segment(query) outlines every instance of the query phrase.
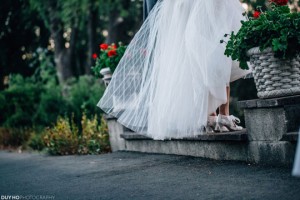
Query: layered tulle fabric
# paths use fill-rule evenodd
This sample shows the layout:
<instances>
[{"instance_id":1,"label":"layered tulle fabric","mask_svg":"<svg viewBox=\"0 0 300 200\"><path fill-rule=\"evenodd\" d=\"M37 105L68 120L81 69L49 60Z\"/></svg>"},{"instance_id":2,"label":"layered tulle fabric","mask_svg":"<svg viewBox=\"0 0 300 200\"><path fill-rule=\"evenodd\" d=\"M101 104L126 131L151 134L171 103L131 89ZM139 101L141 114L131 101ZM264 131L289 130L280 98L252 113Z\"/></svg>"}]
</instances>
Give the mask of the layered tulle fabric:
<instances>
[{"instance_id":1,"label":"layered tulle fabric","mask_svg":"<svg viewBox=\"0 0 300 200\"><path fill-rule=\"evenodd\" d=\"M226 102L226 84L245 75L250 72L238 69L237 65L224 55L225 47L219 43L224 34L239 29L243 10L238 0L164 0L158 2L139 31L133 39L114 73L110 83L98 105L104 111L118 118L119 122L136 132L141 133L156 139L182 138L201 134L209 114L215 111L217 107Z\"/></svg>"},{"instance_id":2,"label":"layered tulle fabric","mask_svg":"<svg viewBox=\"0 0 300 200\"><path fill-rule=\"evenodd\" d=\"M300 132L299 130L298 139L298 143L296 152L295 157L293 169L292 174L294 176L300 177L300 141L299 134L300 136Z\"/></svg>"}]
</instances>

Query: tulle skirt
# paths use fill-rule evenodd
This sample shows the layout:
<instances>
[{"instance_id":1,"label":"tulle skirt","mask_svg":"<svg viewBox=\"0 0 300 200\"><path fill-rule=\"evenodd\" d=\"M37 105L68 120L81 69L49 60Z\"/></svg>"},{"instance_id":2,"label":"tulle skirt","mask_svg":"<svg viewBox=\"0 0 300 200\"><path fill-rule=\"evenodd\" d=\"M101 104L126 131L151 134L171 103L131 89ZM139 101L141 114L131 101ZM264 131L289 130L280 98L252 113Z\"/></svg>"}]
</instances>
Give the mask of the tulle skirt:
<instances>
[{"instance_id":1,"label":"tulle skirt","mask_svg":"<svg viewBox=\"0 0 300 200\"><path fill-rule=\"evenodd\" d=\"M244 76L250 72L239 69L237 63L224 55L225 46L219 43L224 38L224 34L233 31L237 31L241 24L243 10L238 0L164 0L157 3L142 26L129 45L123 57L114 73L111 81L98 105L104 111L118 118L120 123L132 130L159 140L195 136L201 134L210 113L214 112L220 105L226 103L226 86L229 82Z\"/></svg>"},{"instance_id":2,"label":"tulle skirt","mask_svg":"<svg viewBox=\"0 0 300 200\"><path fill-rule=\"evenodd\" d=\"M298 139L298 143L295 156L293 169L292 174L294 176L300 177L300 141L299 134L300 136L300 132L299 130Z\"/></svg>"}]
</instances>

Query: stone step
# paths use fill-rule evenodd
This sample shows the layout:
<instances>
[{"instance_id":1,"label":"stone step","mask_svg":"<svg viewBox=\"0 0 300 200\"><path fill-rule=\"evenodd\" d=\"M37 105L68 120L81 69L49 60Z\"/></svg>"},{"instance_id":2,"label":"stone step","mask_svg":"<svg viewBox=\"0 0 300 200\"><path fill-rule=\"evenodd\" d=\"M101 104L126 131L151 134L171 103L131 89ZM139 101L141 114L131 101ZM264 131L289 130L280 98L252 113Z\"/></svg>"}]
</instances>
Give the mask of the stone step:
<instances>
[{"instance_id":1,"label":"stone step","mask_svg":"<svg viewBox=\"0 0 300 200\"><path fill-rule=\"evenodd\" d=\"M177 141L227 141L248 141L248 137L246 128L241 131L231 132L217 133L209 134L199 135L196 137L187 137L180 139L172 139L170 140ZM153 140L153 139L144 135L130 131L125 131L124 133L120 135L122 139L129 140ZM281 140L280 141L298 142L298 133L296 132L292 132L290 133L284 134Z\"/></svg>"},{"instance_id":2,"label":"stone step","mask_svg":"<svg viewBox=\"0 0 300 200\"><path fill-rule=\"evenodd\" d=\"M291 166L293 162L297 138L298 140L298 133L294 132L282 133L281 135L277 133L278 128L270 133L276 132L275 136L269 133L270 126L263 127L261 124L251 124L253 127L237 132L221 133L198 135L200 136L180 139L163 140L154 140L141 134L136 133L131 131L119 123L116 118L111 117L107 117L111 146L113 151L127 151L151 153L166 154L170 154L208 158L218 160L234 160L255 163L268 164L277 166L280 165L287 165ZM262 126L261 129L255 129L254 125L258 126ZM274 115L268 114L268 115L273 116L277 115L272 113ZM253 131L260 130L260 132L255 132Z\"/></svg>"},{"instance_id":3,"label":"stone step","mask_svg":"<svg viewBox=\"0 0 300 200\"><path fill-rule=\"evenodd\" d=\"M293 163L298 136L300 121L300 95L292 96L268 99L261 99L242 101L238 103L239 107L244 110L246 130L239 132L208 134L200 135L196 137L179 139L174 139L162 141L154 140L137 133L131 132L117 121L117 119L111 116L106 116L109 130L111 147L114 152L120 150L153 153L172 154L210 158L218 160L237 160L258 163L276 165L290 165Z\"/></svg>"},{"instance_id":4,"label":"stone step","mask_svg":"<svg viewBox=\"0 0 300 200\"><path fill-rule=\"evenodd\" d=\"M170 139L176 141L246 141L248 140L247 133L246 129L241 130L243 131L229 132L219 133L215 133L199 135L195 137L187 137L180 139ZM153 140L153 139L143 135L133 132L127 131L122 134L120 136L126 140Z\"/></svg>"},{"instance_id":5,"label":"stone step","mask_svg":"<svg viewBox=\"0 0 300 200\"><path fill-rule=\"evenodd\" d=\"M149 153L170 154L190 156L201 157L219 160L236 160L254 163L261 163L275 165L291 165L293 158L293 153L298 136L298 133L289 133L284 136L281 141L274 142L270 141L249 141L246 129L242 130L244 131L235 132L211 134L200 135L196 137L185 138L181 139L174 139L162 141L153 139L137 133L126 131L120 135L123 140L124 138L124 149L122 150L128 151Z\"/></svg>"},{"instance_id":6,"label":"stone step","mask_svg":"<svg viewBox=\"0 0 300 200\"><path fill-rule=\"evenodd\" d=\"M120 135L123 140L124 138L124 149L122 150L128 151L150 153L169 154L189 156L208 158L218 160L238 160L247 161L248 142L246 130L239 133L229 133L200 135L196 137L190 138L177 139L165 140L154 140L148 137L143 136L143 135L131 132L126 132Z\"/></svg>"},{"instance_id":7,"label":"stone step","mask_svg":"<svg viewBox=\"0 0 300 200\"><path fill-rule=\"evenodd\" d=\"M290 133L284 134L281 140L281 141L285 141L296 142L298 141L298 133L296 132L292 132Z\"/></svg>"}]
</instances>

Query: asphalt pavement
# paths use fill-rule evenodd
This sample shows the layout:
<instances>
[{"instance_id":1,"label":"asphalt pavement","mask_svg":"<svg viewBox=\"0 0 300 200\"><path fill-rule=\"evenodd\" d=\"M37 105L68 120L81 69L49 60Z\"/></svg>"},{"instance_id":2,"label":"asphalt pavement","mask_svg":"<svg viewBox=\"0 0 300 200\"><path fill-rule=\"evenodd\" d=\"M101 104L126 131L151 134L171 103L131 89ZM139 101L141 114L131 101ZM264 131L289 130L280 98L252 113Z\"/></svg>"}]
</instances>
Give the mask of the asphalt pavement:
<instances>
[{"instance_id":1,"label":"asphalt pavement","mask_svg":"<svg viewBox=\"0 0 300 200\"><path fill-rule=\"evenodd\" d=\"M295 200L300 199L300 178L291 177L291 169L287 167L278 167L262 166L244 162L218 161L200 158L181 156L121 152L99 155L77 156L51 156L40 153L21 153L0 151L0 200L7 198L27 199L73 199L98 199L133 200L137 199L146 200L162 200L215 199L261 199L265 200L272 199L291 199Z\"/></svg>"}]
</instances>

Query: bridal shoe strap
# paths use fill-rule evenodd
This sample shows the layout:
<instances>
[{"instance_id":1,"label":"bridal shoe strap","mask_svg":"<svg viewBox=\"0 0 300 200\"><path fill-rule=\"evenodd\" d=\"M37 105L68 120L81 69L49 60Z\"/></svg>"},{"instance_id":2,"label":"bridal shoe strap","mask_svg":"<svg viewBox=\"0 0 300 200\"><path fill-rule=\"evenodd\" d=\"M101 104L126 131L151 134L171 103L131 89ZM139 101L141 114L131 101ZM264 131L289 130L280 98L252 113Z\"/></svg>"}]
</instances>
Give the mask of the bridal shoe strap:
<instances>
[{"instance_id":1,"label":"bridal shoe strap","mask_svg":"<svg viewBox=\"0 0 300 200\"><path fill-rule=\"evenodd\" d=\"M235 123L240 123L240 119L232 115L230 117L232 121L237 122Z\"/></svg>"}]
</instances>

